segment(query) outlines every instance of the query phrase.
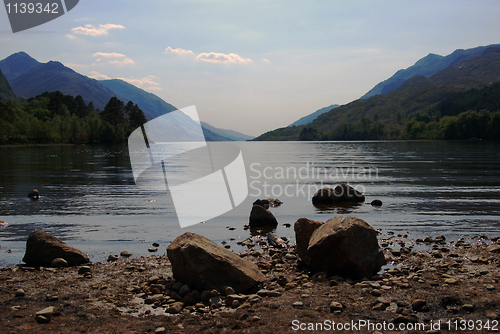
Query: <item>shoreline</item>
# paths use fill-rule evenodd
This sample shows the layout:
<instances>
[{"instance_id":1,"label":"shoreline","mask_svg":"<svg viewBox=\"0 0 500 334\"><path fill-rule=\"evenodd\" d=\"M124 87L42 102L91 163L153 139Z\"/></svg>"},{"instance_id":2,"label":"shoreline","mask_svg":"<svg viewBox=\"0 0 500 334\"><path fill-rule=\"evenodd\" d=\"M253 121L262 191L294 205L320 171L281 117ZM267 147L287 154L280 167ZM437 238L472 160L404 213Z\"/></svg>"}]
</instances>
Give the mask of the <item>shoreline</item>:
<instances>
[{"instance_id":1,"label":"shoreline","mask_svg":"<svg viewBox=\"0 0 500 334\"><path fill-rule=\"evenodd\" d=\"M350 323L363 320L376 324L410 325L423 324L425 330L397 331L405 333L431 333L442 332L445 326L459 324L463 320L493 324L500 319L500 303L497 298L500 287L500 246L498 237L492 241L480 238L452 241L440 238L415 240L389 232L378 238L388 262L393 268L365 280L353 281L312 272L298 261L294 245L281 250L264 245L258 252L253 245L240 255L257 264L268 280L263 285L242 295L242 302L235 308L225 305L226 298L222 292L221 306L198 300L195 305L185 307L176 314L166 313L175 301L167 291L160 297L154 294L152 279L163 280L163 284L173 283L170 264L166 255L154 255L90 264L90 274L79 274L79 268L31 268L12 266L0 269L0 307L3 326L6 333L15 333L22 330L35 333L74 332L125 333L148 332L190 333L198 332L221 333L227 331L254 333L293 333L310 324ZM38 323L35 317L36 312L53 305L55 312L48 323ZM358 332L382 333L393 331L373 329ZM435 326L440 321L441 331L432 331L431 324ZM14 296L20 288L26 294L22 297Z\"/></svg>"}]
</instances>

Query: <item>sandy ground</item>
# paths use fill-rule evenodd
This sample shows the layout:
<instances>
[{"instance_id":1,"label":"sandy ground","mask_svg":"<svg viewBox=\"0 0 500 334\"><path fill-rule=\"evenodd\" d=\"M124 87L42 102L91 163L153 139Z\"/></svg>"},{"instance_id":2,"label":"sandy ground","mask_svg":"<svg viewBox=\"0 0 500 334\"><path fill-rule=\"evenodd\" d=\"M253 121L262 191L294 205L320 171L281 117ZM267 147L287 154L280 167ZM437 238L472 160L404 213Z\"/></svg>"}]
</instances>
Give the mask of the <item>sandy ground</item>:
<instances>
[{"instance_id":1,"label":"sandy ground","mask_svg":"<svg viewBox=\"0 0 500 334\"><path fill-rule=\"evenodd\" d=\"M497 238L480 237L454 242L438 239L424 242L390 234L378 237L390 265L382 273L363 281L352 281L311 272L296 259L294 247L278 250L262 247L263 241L257 240L242 256L258 264L269 279L264 285L238 297L239 302L227 305L223 290L220 303L203 302L200 298L201 292L191 291L194 301L177 313L173 291L180 295L179 285L175 286L168 257L155 255L146 257L121 259L115 262L89 264L90 273L82 274L83 270L78 267L64 268L34 268L8 267L0 269L0 332L5 333L262 333L330 332L361 333L442 333L446 332L475 333L499 332L500 298L500 246ZM45 308L44 315L40 317L35 314Z\"/></svg>"}]
</instances>

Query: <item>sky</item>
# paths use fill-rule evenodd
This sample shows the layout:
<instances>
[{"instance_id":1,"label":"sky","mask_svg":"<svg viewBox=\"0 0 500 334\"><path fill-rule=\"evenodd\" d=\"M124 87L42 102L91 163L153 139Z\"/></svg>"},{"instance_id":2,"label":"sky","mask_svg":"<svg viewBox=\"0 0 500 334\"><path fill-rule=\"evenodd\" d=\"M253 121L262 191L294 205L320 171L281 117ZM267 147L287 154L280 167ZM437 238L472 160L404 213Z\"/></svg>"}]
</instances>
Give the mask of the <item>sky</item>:
<instances>
[{"instance_id":1,"label":"sky","mask_svg":"<svg viewBox=\"0 0 500 334\"><path fill-rule=\"evenodd\" d=\"M52 21L22 32L12 33L6 11L0 7L0 60L22 50L41 62L56 60L80 73L96 79L120 78L158 96L178 108L195 105L201 120L220 128L230 129L251 135L257 135L292 123L302 117L331 104L346 104L361 97L378 83L392 76L397 70L408 67L429 53L448 55L455 50L500 43L500 1L496 0L394 0L364 1L306 0L302 1L286 0L81 0L74 9Z\"/></svg>"}]
</instances>

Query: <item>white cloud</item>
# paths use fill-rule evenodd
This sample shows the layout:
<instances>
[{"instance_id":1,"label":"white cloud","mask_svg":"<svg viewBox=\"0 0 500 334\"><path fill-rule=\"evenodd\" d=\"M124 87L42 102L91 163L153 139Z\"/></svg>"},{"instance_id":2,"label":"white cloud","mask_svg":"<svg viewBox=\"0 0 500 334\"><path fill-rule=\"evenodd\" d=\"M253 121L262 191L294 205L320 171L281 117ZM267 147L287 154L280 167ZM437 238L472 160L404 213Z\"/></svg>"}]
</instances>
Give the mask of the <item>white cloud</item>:
<instances>
[{"instance_id":1,"label":"white cloud","mask_svg":"<svg viewBox=\"0 0 500 334\"><path fill-rule=\"evenodd\" d=\"M101 24L97 27L94 26L94 25L88 24L87 25L74 28L70 29L73 34L76 34L90 36L96 36L107 35L110 29L124 29L125 27L121 25L113 24Z\"/></svg>"},{"instance_id":2,"label":"white cloud","mask_svg":"<svg viewBox=\"0 0 500 334\"><path fill-rule=\"evenodd\" d=\"M120 79L136 86L150 86L146 89L157 89L155 90L161 89L159 84L155 81L159 79L159 78L153 75L149 75L149 76L142 78L138 79L130 78L117 78Z\"/></svg>"},{"instance_id":3,"label":"white cloud","mask_svg":"<svg viewBox=\"0 0 500 334\"><path fill-rule=\"evenodd\" d=\"M270 64L270 61L267 59L265 58L260 61L267 64Z\"/></svg>"},{"instance_id":4,"label":"white cloud","mask_svg":"<svg viewBox=\"0 0 500 334\"><path fill-rule=\"evenodd\" d=\"M91 71L88 76L89 77L98 80L105 80L112 79L106 75L98 73L97 71Z\"/></svg>"},{"instance_id":5,"label":"white cloud","mask_svg":"<svg viewBox=\"0 0 500 334\"><path fill-rule=\"evenodd\" d=\"M170 46L165 49L165 54L174 53L172 54L183 55L193 55L193 51L189 50L185 50L181 48L178 48L174 49Z\"/></svg>"},{"instance_id":6,"label":"white cloud","mask_svg":"<svg viewBox=\"0 0 500 334\"><path fill-rule=\"evenodd\" d=\"M66 37L73 40L77 40L78 38L79 37L69 34L65 35Z\"/></svg>"},{"instance_id":7,"label":"white cloud","mask_svg":"<svg viewBox=\"0 0 500 334\"><path fill-rule=\"evenodd\" d=\"M108 53L98 52L93 54L93 57L111 58L126 58L126 55L118 53L112 52L114 53Z\"/></svg>"},{"instance_id":8,"label":"white cloud","mask_svg":"<svg viewBox=\"0 0 500 334\"><path fill-rule=\"evenodd\" d=\"M229 63L238 64L248 64L252 63L252 60L248 58L244 58L234 53L227 54L211 52L209 53L201 53L197 56L195 60L200 61L212 63L223 64L231 64Z\"/></svg>"},{"instance_id":9,"label":"white cloud","mask_svg":"<svg viewBox=\"0 0 500 334\"><path fill-rule=\"evenodd\" d=\"M132 65L136 63L131 59L130 58L126 58L122 60L115 60L109 61L110 64L119 65Z\"/></svg>"}]
</instances>

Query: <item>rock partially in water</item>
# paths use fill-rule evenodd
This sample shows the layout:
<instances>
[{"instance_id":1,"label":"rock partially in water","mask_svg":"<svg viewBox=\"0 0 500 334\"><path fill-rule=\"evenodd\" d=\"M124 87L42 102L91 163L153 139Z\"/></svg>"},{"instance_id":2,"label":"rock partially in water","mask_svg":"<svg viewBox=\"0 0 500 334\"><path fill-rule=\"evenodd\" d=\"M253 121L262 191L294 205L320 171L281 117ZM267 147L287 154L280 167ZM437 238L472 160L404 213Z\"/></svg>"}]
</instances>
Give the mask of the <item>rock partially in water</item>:
<instances>
[{"instance_id":1,"label":"rock partially in water","mask_svg":"<svg viewBox=\"0 0 500 334\"><path fill-rule=\"evenodd\" d=\"M307 251L310 261L310 265L315 269L319 271L325 271L331 274L337 274L344 277L359 278L370 277L377 273L386 262L384 255L378 244L377 236L377 232L363 220L353 217L346 217L338 216L329 220L323 225L316 229L312 234Z\"/></svg>"},{"instance_id":2,"label":"rock partially in water","mask_svg":"<svg viewBox=\"0 0 500 334\"><path fill-rule=\"evenodd\" d=\"M253 205L252 209L250 214L249 221L250 228L263 227L274 227L278 225L278 222L274 216L270 211L263 207L259 205Z\"/></svg>"},{"instance_id":3,"label":"rock partially in water","mask_svg":"<svg viewBox=\"0 0 500 334\"><path fill-rule=\"evenodd\" d=\"M89 259L84 253L77 249L66 244L57 238L43 231L34 231L29 236L26 245L26 251L23 260L26 264L33 266L42 266L49 267L54 259L61 258L67 262L68 266L73 266L88 263Z\"/></svg>"},{"instance_id":4,"label":"rock partially in water","mask_svg":"<svg viewBox=\"0 0 500 334\"><path fill-rule=\"evenodd\" d=\"M379 207L383 205L381 204L383 204L381 200L376 199L374 200L370 203L373 206Z\"/></svg>"},{"instance_id":5,"label":"rock partially in water","mask_svg":"<svg viewBox=\"0 0 500 334\"><path fill-rule=\"evenodd\" d=\"M39 191L37 189L33 189L28 195L29 198L33 200L38 200L40 197Z\"/></svg>"},{"instance_id":6,"label":"rock partially in water","mask_svg":"<svg viewBox=\"0 0 500 334\"><path fill-rule=\"evenodd\" d=\"M172 270L174 278L200 290L209 290L214 289L222 291L229 286L233 288L235 292L239 292L244 291L265 281L267 279L258 268L257 265L227 250L202 236L188 232L175 239L167 248L167 255L172 265Z\"/></svg>"},{"instance_id":7,"label":"rock partially in water","mask_svg":"<svg viewBox=\"0 0 500 334\"><path fill-rule=\"evenodd\" d=\"M346 183L341 183L335 187L335 189L330 188L326 187L319 190L313 195L312 201L313 205L330 205L338 203L347 202L365 202L365 196L360 192L356 190L352 187Z\"/></svg>"}]
</instances>

